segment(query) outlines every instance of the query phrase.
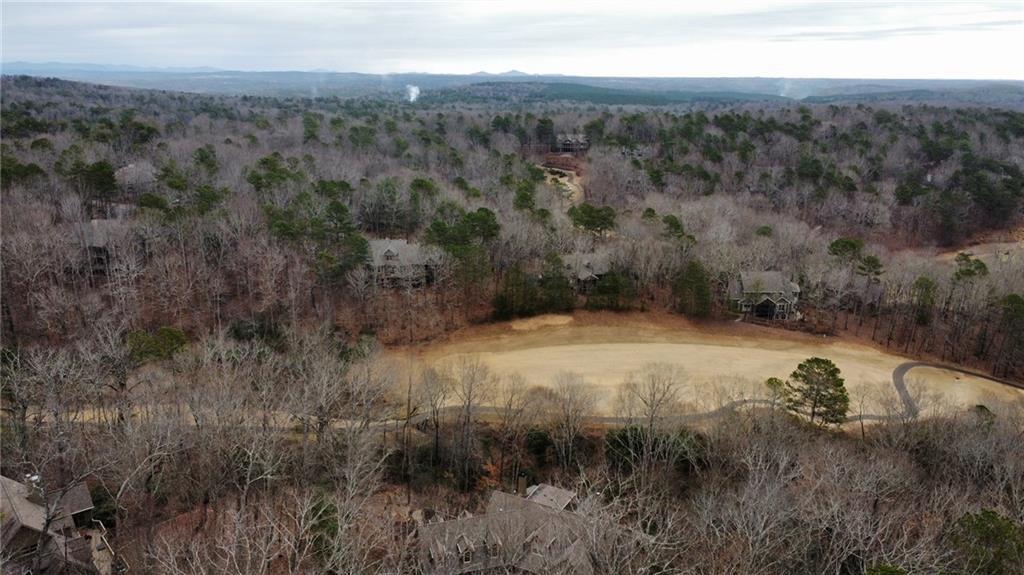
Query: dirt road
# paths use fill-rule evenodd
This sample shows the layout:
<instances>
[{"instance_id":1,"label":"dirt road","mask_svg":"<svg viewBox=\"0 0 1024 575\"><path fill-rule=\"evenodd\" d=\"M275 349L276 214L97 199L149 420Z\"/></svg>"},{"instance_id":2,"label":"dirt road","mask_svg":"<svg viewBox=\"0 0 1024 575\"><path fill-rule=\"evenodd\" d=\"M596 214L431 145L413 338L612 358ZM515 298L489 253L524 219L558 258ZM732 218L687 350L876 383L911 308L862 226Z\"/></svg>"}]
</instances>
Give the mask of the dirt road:
<instances>
[{"instance_id":1,"label":"dirt road","mask_svg":"<svg viewBox=\"0 0 1024 575\"><path fill-rule=\"evenodd\" d=\"M914 364L899 373L906 389L902 392L894 384L894 372L908 359L867 346L744 324L695 325L677 316L650 314L613 314L580 312L572 316L547 316L465 329L444 341L415 349L421 360L427 363L449 361L468 356L478 356L500 375L519 373L532 385L549 385L560 371L574 371L599 391L599 411L612 414L617 387L632 373L653 362L676 364L687 373L686 399L692 412L713 411L737 400L758 399L765 397L764 379L773 376L785 378L802 360L815 356L829 358L841 368L851 399L851 413L882 415L903 412L909 398L921 413L940 408L956 408L1024 401L1024 391L965 373Z\"/></svg>"}]
</instances>

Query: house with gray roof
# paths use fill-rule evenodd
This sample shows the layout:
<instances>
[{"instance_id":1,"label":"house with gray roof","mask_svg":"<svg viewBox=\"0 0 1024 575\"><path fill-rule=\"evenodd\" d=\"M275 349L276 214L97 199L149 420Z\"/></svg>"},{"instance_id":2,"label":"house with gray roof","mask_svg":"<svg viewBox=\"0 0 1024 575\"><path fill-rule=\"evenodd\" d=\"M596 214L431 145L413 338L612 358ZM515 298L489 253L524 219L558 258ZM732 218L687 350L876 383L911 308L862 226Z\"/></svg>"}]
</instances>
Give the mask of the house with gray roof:
<instances>
[{"instance_id":1,"label":"house with gray roof","mask_svg":"<svg viewBox=\"0 0 1024 575\"><path fill-rule=\"evenodd\" d=\"M756 318L774 320L786 320L797 316L796 307L800 292L799 285L789 280L780 271L743 271L730 286L730 296L737 309L745 315L750 315Z\"/></svg>"},{"instance_id":2,"label":"house with gray roof","mask_svg":"<svg viewBox=\"0 0 1024 575\"><path fill-rule=\"evenodd\" d=\"M576 252L562 256L562 260L565 268L566 275L577 291L587 292L605 275L611 271L611 261L608 253L595 251L596 252Z\"/></svg>"},{"instance_id":3,"label":"house with gray roof","mask_svg":"<svg viewBox=\"0 0 1024 575\"><path fill-rule=\"evenodd\" d=\"M485 514L421 525L418 530L420 559L423 572L433 574L492 572L519 572L537 574L554 572L593 573L593 568L583 542L589 524L585 518L561 507L575 498L575 493L550 486L533 486L529 492L540 495L532 499L498 491L492 492Z\"/></svg>"},{"instance_id":4,"label":"house with gray roof","mask_svg":"<svg viewBox=\"0 0 1024 575\"><path fill-rule=\"evenodd\" d=\"M431 282L435 268L439 260L439 254L435 248L410 242L404 239L374 239L368 241L368 265L377 283L386 287L391 287L410 284L416 286Z\"/></svg>"},{"instance_id":5,"label":"house with gray roof","mask_svg":"<svg viewBox=\"0 0 1024 575\"><path fill-rule=\"evenodd\" d=\"M58 493L44 496L28 477L24 482L0 475L0 547L5 573L14 573L34 567L43 572L77 572L100 573L104 571L97 567L98 554L112 555L101 533L91 529L93 504L87 486L80 483Z\"/></svg>"},{"instance_id":6,"label":"house with gray roof","mask_svg":"<svg viewBox=\"0 0 1024 575\"><path fill-rule=\"evenodd\" d=\"M151 190L157 182L157 170L149 161L141 160L122 167L115 171L115 178L117 183L123 190L136 194Z\"/></svg>"},{"instance_id":7,"label":"house with gray roof","mask_svg":"<svg viewBox=\"0 0 1024 575\"><path fill-rule=\"evenodd\" d=\"M564 510L573 502L576 496L576 492L564 489L544 483L529 487L526 491L526 500L544 505L550 508L558 510Z\"/></svg>"},{"instance_id":8,"label":"house with gray roof","mask_svg":"<svg viewBox=\"0 0 1024 575\"><path fill-rule=\"evenodd\" d=\"M90 221L77 224L76 232L87 255L89 268L93 274L98 275L105 273L113 252L119 244L129 237L130 228L125 220L115 219L91 219Z\"/></svg>"}]
</instances>

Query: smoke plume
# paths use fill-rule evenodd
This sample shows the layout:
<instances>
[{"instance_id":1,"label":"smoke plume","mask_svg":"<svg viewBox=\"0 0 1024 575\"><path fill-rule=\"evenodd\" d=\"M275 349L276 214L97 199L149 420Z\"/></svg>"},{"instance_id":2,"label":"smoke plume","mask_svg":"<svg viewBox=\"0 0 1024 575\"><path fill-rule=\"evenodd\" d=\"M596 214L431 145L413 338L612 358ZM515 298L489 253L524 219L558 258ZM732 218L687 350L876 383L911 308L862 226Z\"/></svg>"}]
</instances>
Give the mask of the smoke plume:
<instances>
[{"instance_id":1,"label":"smoke plume","mask_svg":"<svg viewBox=\"0 0 1024 575\"><path fill-rule=\"evenodd\" d=\"M407 85L406 88L407 98L410 103L414 103L418 98L420 94L420 87L413 85Z\"/></svg>"}]
</instances>

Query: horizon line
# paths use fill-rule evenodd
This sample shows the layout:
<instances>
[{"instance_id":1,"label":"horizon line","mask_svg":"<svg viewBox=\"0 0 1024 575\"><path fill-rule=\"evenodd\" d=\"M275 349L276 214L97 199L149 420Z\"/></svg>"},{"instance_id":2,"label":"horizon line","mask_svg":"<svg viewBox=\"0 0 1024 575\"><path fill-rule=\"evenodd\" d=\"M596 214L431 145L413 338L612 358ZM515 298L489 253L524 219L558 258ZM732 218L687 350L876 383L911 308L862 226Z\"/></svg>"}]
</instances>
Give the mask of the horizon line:
<instances>
[{"instance_id":1,"label":"horizon line","mask_svg":"<svg viewBox=\"0 0 1024 575\"><path fill-rule=\"evenodd\" d=\"M420 71L374 72L332 70L326 69L244 69L223 68L206 65L185 65L169 66L126 64L111 64L91 62L37 61L16 60L12 61L0 61L0 72L6 73L2 68L14 65L41 66L65 66L69 70L77 70L85 72L148 72L172 74L189 73L199 73L204 69L209 72L250 73L356 74L370 76L396 76L409 75L442 76L553 77L580 78L682 79L768 79L791 80L851 80L916 81L1015 82L1024 83L1024 78L982 78L904 77L813 76L749 75L727 75L717 76L683 75L676 76L668 75L654 76L640 75L636 76L611 74L607 75L585 75L557 72L548 72L536 73L512 69L501 72L491 72L484 70L473 72L430 72ZM125 68L122 70L93 70L74 68L78 66L89 66L113 68Z\"/></svg>"}]
</instances>

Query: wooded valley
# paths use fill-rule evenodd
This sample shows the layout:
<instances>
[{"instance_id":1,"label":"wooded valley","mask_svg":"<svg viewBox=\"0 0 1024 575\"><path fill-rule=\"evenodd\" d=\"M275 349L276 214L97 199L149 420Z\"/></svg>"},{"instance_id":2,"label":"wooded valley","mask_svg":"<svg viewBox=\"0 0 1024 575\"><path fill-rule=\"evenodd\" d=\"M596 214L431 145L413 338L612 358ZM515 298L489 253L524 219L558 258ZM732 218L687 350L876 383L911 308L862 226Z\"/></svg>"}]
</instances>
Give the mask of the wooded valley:
<instances>
[{"instance_id":1,"label":"wooded valley","mask_svg":"<svg viewBox=\"0 0 1024 575\"><path fill-rule=\"evenodd\" d=\"M752 318L733 290L742 273L774 271L798 288L800 312L768 326L863 344L913 358L962 366L1013 385L1024 381L1024 112L977 106L700 101L648 106L496 99L273 98L135 90L24 76L2 79L2 475L35 480L46 495L87 485L120 563L139 573L458 573L463 547L447 563L418 549L425 511L450 519L482 509L491 490L513 491L524 481L573 489L572 552L546 554L542 573L1022 573L1024 565L1024 402L910 413L895 396L886 418L869 423L848 418L849 397L830 421L798 387L841 377L822 361L796 364L789 382L767 382L765 401L695 425L680 425L682 371L653 363L625 384L613 419L596 418L594 393L569 371L544 384L497 375L478 359L409 368L388 353L438 340L469 325L578 310L669 313L709 324ZM496 572L519 572L526 546L486 548ZM47 532L58 506L44 505Z\"/></svg>"}]
</instances>

